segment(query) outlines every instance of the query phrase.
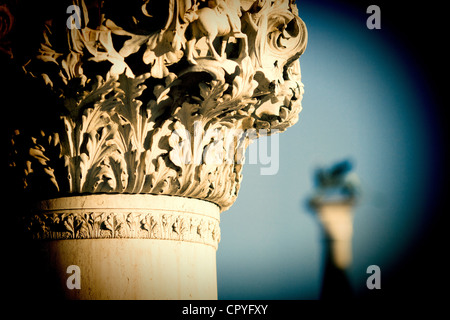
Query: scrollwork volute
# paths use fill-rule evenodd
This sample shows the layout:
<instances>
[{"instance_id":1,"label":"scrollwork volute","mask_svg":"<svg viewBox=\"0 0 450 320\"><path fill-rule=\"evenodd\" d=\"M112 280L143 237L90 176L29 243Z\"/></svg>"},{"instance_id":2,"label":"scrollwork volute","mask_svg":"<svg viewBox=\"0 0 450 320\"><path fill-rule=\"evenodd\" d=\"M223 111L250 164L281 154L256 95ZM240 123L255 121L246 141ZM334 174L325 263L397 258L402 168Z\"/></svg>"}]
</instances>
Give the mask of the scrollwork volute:
<instances>
[{"instance_id":1,"label":"scrollwork volute","mask_svg":"<svg viewBox=\"0 0 450 320\"><path fill-rule=\"evenodd\" d=\"M220 238L220 229L218 220L208 216L187 212L175 212L159 210L120 208L112 209L82 209L76 210L72 208L68 210L38 210L39 214L30 215L23 218L23 225L27 236L37 240L93 239L145 239L185 241L209 245L217 249Z\"/></svg>"},{"instance_id":2,"label":"scrollwork volute","mask_svg":"<svg viewBox=\"0 0 450 320\"><path fill-rule=\"evenodd\" d=\"M42 83L51 99L46 107L32 113L36 118L22 126L19 118L13 134L10 155L10 167L26 192L45 198L79 194L113 193L173 195L201 199L216 203L225 211L236 199L240 185L244 150L252 137L247 133L265 129L269 133L280 132L297 122L303 93L298 59L305 49L307 40L306 28L293 1L245 0L170 0L165 2L148 0L108 1L73 0L60 2L50 13L44 14L35 29L42 28L41 40L12 47L12 55L16 57L14 50L21 50L17 60L32 83ZM72 4L80 9L79 27L69 29L66 8ZM21 106L25 117L30 106Z\"/></svg>"}]
</instances>

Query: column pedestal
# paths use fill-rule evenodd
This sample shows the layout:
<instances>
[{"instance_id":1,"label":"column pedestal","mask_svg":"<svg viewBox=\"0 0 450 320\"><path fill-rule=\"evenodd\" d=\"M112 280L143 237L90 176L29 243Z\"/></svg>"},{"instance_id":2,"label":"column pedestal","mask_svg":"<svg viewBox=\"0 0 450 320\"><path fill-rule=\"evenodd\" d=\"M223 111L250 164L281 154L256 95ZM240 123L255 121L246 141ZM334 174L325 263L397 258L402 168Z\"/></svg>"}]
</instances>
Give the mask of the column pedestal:
<instances>
[{"instance_id":1,"label":"column pedestal","mask_svg":"<svg viewBox=\"0 0 450 320\"><path fill-rule=\"evenodd\" d=\"M40 272L45 274L44 279L55 279L43 283L46 292L70 299L217 299L216 262L216 251L220 236L219 225L219 207L209 202L195 199L165 196L143 195L91 195L54 199L40 202L36 209L36 213L27 219L28 230L35 243L34 249L39 251L40 260L31 262L36 266L38 262ZM79 289L74 287L79 276Z\"/></svg>"}]
</instances>

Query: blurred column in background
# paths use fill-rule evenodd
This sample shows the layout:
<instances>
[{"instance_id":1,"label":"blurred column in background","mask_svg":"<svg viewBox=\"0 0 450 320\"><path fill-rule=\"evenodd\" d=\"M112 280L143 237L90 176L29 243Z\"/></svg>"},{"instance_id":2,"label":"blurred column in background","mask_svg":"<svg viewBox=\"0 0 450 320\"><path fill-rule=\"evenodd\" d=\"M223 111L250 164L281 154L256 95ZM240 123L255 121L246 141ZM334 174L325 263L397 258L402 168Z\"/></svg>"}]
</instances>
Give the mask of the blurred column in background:
<instances>
[{"instance_id":1,"label":"blurred column in background","mask_svg":"<svg viewBox=\"0 0 450 320\"><path fill-rule=\"evenodd\" d=\"M324 265L324 272L320 299L340 299L351 298L353 294L352 289L346 274L346 269L351 265L352 259L353 210L355 204L359 194L359 179L353 171L351 161L345 160L334 165L327 169L318 169L315 174L316 189L314 194L309 201L311 207L317 216L323 232L324 254L325 258Z\"/></svg>"}]
</instances>

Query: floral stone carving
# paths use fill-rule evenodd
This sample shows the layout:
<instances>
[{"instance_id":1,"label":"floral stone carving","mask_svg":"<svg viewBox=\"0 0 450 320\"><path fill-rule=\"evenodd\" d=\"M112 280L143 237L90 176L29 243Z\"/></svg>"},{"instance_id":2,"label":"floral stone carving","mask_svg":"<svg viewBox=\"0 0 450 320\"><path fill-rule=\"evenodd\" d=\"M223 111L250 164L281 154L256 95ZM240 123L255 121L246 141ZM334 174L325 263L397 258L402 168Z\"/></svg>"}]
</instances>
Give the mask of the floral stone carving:
<instances>
[{"instance_id":1,"label":"floral stone carving","mask_svg":"<svg viewBox=\"0 0 450 320\"><path fill-rule=\"evenodd\" d=\"M299 58L305 49L307 41L306 28L293 1L245 0L222 0L208 1L192 0L146 1L130 0L126 2L74 0L60 1L49 11L33 11L33 33L40 35L39 41L25 41L12 37L17 44L5 49L24 70L26 80L40 88L39 94L45 95L45 107L36 111L29 105L21 118L14 122L9 162L14 176L25 192L39 199L72 195L105 193L158 194L195 198L217 203L223 212L236 200L240 184L244 150L252 139L259 136L261 128L268 134L280 132L297 122L303 93L300 72ZM70 214L62 218L74 223L95 217L96 212L89 217ZM21 26L18 21L25 21L17 17L12 28L17 38L29 25ZM69 6L80 9L65 13Z\"/></svg>"}]
</instances>

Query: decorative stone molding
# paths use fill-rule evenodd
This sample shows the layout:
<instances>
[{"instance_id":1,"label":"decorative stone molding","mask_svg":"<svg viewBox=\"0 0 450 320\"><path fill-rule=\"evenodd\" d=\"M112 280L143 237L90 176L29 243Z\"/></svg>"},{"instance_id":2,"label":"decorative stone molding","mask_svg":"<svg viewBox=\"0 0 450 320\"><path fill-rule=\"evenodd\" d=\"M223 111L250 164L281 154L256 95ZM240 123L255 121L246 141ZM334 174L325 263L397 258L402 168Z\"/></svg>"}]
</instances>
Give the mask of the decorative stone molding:
<instances>
[{"instance_id":1,"label":"decorative stone molding","mask_svg":"<svg viewBox=\"0 0 450 320\"><path fill-rule=\"evenodd\" d=\"M203 203L198 205L195 199L182 199L174 197L157 198L153 196L125 195L111 195L107 197L99 195L54 199L41 202L37 209L38 214L31 215L24 218L27 233L34 239L39 240L94 239L149 239L182 241L198 243L209 245L217 249L220 238L219 215L219 208L213 204ZM191 208L185 208L186 202L191 203ZM181 200L182 204L177 205Z\"/></svg>"},{"instance_id":2,"label":"decorative stone molding","mask_svg":"<svg viewBox=\"0 0 450 320\"><path fill-rule=\"evenodd\" d=\"M218 222L206 219L193 219L184 215L164 214L140 213L131 212L127 213L122 212L118 213L110 212L90 212L88 213L63 213L39 214L27 219L28 231L30 231L33 239L42 240L87 239L100 239L113 238L175 240L201 243L210 245L217 249L217 245L219 241L220 231Z\"/></svg>"},{"instance_id":3,"label":"decorative stone molding","mask_svg":"<svg viewBox=\"0 0 450 320\"><path fill-rule=\"evenodd\" d=\"M10 45L10 41L8 35L11 31L14 23L14 17L9 8L6 4L0 4L0 52L5 54L12 58L12 51Z\"/></svg>"},{"instance_id":4,"label":"decorative stone molding","mask_svg":"<svg viewBox=\"0 0 450 320\"><path fill-rule=\"evenodd\" d=\"M351 263L352 257L352 252L351 241L353 233L353 208L359 199L361 192L359 178L353 170L353 163L349 160L344 160L334 164L329 167L318 168L315 173L315 179L316 189L309 201L310 206L316 213L319 219L320 224L323 230L323 234L327 248L329 257L329 261L333 266L343 270L347 268Z\"/></svg>"},{"instance_id":5,"label":"decorative stone molding","mask_svg":"<svg viewBox=\"0 0 450 320\"><path fill-rule=\"evenodd\" d=\"M37 203L30 211L14 208L24 216L25 228L31 238L52 241L23 241L20 266L32 266L36 276L30 276L25 285L32 298L105 299L217 299L216 249L220 240L219 215L235 202L241 183L245 149L253 139L283 131L297 122L303 95L299 59L307 44L307 31L293 0L126 0L43 0L39 1L9 0L0 2L0 67L9 74L5 99L5 127L10 131L7 179L20 202L10 201L16 206ZM76 266L81 271L80 290L68 286L68 266Z\"/></svg>"},{"instance_id":6,"label":"decorative stone molding","mask_svg":"<svg viewBox=\"0 0 450 320\"><path fill-rule=\"evenodd\" d=\"M41 199L87 194L159 194L201 199L216 203L224 211L234 203L240 186L244 150L263 128L267 134L280 132L297 122L303 93L298 59L305 49L307 40L306 28L292 0L245 0L170 0L166 2L129 0L126 5L111 1L60 1L47 12L33 12L33 32L42 31L39 43L18 41L11 53L16 59L36 85L45 84L47 106L35 112L32 105L21 106L24 115L15 124L10 153L10 166L16 181L21 181L25 192ZM89 219L126 218L119 212L102 213L95 211L86 218L70 212L57 213L59 221L78 221L87 228ZM70 4L80 9L80 16L67 15L66 10ZM219 164L207 162L207 152L219 158ZM84 235L63 230L57 237ZM16 24L15 34L19 37L26 26ZM104 219L102 236L112 233ZM189 149L179 147L191 137ZM163 216L145 216L161 222ZM49 223L37 222L43 229ZM238 134L227 134L231 128ZM52 220L47 214L42 221ZM181 220L191 228L194 224ZM169 238L178 236L175 230ZM125 235L127 228L117 234ZM142 235L147 231L139 226Z\"/></svg>"},{"instance_id":7,"label":"decorative stone molding","mask_svg":"<svg viewBox=\"0 0 450 320\"><path fill-rule=\"evenodd\" d=\"M19 291L18 295L26 300L26 295L35 300L44 299L124 299L217 299L216 251L220 237L219 223L220 209L216 204L202 200L181 197L160 195L106 194L95 194L51 199L42 201L32 208L25 224L31 241L24 239L15 243L18 253L13 260L17 269L13 287ZM77 280L70 276L71 267L78 269ZM29 276L25 278L21 276L28 271ZM76 286L70 281L79 281Z\"/></svg>"}]
</instances>

